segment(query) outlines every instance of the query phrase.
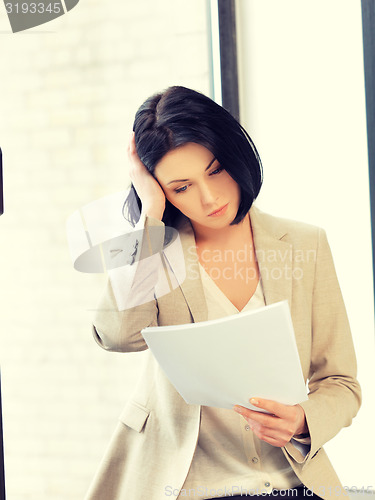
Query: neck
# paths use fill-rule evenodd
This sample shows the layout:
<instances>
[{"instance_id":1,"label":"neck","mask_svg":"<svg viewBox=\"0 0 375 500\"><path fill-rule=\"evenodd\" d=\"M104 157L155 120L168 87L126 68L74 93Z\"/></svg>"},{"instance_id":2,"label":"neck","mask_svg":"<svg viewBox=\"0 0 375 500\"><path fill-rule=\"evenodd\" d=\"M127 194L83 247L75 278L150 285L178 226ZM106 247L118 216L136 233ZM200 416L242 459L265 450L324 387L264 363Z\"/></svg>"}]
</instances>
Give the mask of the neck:
<instances>
[{"instance_id":1,"label":"neck","mask_svg":"<svg viewBox=\"0 0 375 500\"><path fill-rule=\"evenodd\" d=\"M251 227L249 214L247 214L241 222L235 225L230 225L221 229L212 229L198 225L192 222L193 229L195 234L195 238L197 246L212 246L218 248L231 246L235 243L238 243L242 241L248 242L249 236L251 239Z\"/></svg>"}]
</instances>

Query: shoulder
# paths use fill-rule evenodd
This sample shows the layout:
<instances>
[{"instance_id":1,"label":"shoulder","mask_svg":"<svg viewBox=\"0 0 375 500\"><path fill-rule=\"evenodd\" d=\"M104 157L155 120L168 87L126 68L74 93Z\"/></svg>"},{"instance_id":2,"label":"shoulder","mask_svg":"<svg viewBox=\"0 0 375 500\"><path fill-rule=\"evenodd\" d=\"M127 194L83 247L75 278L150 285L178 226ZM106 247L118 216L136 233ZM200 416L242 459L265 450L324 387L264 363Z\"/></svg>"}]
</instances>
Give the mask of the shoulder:
<instances>
[{"instance_id":1,"label":"shoulder","mask_svg":"<svg viewBox=\"0 0 375 500\"><path fill-rule=\"evenodd\" d=\"M325 230L319 226L296 220L277 216L267 213L253 205L250 210L250 215L253 229L265 232L271 236L280 240L299 246L311 245L316 246L321 237L326 238Z\"/></svg>"}]
</instances>

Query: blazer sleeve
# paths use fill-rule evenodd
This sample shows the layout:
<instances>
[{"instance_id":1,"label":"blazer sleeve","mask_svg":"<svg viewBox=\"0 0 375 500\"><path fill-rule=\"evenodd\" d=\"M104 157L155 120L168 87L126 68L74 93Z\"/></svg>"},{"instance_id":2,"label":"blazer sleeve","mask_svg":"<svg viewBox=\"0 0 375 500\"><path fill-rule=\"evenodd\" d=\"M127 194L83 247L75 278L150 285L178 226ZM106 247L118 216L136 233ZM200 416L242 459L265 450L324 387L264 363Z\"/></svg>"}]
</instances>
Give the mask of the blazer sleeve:
<instances>
[{"instance_id":1,"label":"blazer sleeve","mask_svg":"<svg viewBox=\"0 0 375 500\"><path fill-rule=\"evenodd\" d=\"M350 425L361 404L361 389L356 379L357 369L355 353L348 319L326 234L323 229L319 229L315 273L312 302L312 350L309 380L309 399L301 404L305 412L311 440L309 452L304 456L299 453L291 443L286 444L286 450L297 462L307 464L318 452L322 446L337 434L340 429Z\"/></svg>"},{"instance_id":2,"label":"blazer sleeve","mask_svg":"<svg viewBox=\"0 0 375 500\"><path fill-rule=\"evenodd\" d=\"M117 268L109 271L109 277L106 288L97 306L93 324L93 335L98 344L106 350L121 352L141 351L148 348L140 332L145 327L157 325L158 308L155 296L155 288L157 284L161 265L161 256L164 240L164 225L161 221L145 216L135 228L140 236L137 240L137 255L130 253L135 257L133 264ZM160 230L152 231L152 239L149 229L159 226ZM124 249L129 253L132 249Z\"/></svg>"}]
</instances>

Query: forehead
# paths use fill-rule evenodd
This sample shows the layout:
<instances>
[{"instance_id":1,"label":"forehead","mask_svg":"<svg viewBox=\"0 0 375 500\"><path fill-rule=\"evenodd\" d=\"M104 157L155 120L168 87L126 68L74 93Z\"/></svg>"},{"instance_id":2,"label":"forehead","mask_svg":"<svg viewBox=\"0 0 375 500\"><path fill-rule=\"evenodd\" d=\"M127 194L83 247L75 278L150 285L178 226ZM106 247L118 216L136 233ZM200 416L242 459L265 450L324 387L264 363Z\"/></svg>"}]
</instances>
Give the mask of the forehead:
<instances>
[{"instance_id":1,"label":"forehead","mask_svg":"<svg viewBox=\"0 0 375 500\"><path fill-rule=\"evenodd\" d=\"M167 181L173 178L177 173L179 177L182 175L186 177L203 172L213 159L214 155L206 148L200 144L192 143L188 143L168 152L158 163L155 169L155 173L158 179L162 181Z\"/></svg>"}]
</instances>

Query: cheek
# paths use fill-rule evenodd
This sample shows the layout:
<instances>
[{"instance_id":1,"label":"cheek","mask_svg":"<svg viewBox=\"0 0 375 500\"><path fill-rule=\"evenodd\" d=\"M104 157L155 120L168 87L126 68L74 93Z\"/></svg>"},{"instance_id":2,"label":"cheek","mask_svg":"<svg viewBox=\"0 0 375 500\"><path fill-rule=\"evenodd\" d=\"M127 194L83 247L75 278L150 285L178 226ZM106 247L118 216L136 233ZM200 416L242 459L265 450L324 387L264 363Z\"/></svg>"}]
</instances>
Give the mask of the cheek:
<instances>
[{"instance_id":1,"label":"cheek","mask_svg":"<svg viewBox=\"0 0 375 500\"><path fill-rule=\"evenodd\" d=\"M197 200L193 200L191 196L187 196L188 193L185 194L172 196L167 197L168 201L178 209L182 213L189 218L194 218L199 216L196 209L197 205Z\"/></svg>"},{"instance_id":2,"label":"cheek","mask_svg":"<svg viewBox=\"0 0 375 500\"><path fill-rule=\"evenodd\" d=\"M227 171L224 171L222 177L222 179L225 179L225 182L229 185L235 187L233 186L238 186L237 182L233 179Z\"/></svg>"},{"instance_id":3,"label":"cheek","mask_svg":"<svg viewBox=\"0 0 375 500\"><path fill-rule=\"evenodd\" d=\"M226 188L226 190L229 190L233 195L240 196L240 187L237 183L237 182L232 179L232 177L227 174L227 176L225 179L224 184Z\"/></svg>"},{"instance_id":4,"label":"cheek","mask_svg":"<svg viewBox=\"0 0 375 500\"><path fill-rule=\"evenodd\" d=\"M178 209L183 212L184 212L186 205L186 204L183 199L184 195L179 196L178 194L174 194L167 193L166 196L167 200Z\"/></svg>"},{"instance_id":5,"label":"cheek","mask_svg":"<svg viewBox=\"0 0 375 500\"><path fill-rule=\"evenodd\" d=\"M171 203L176 206L181 204L181 196L180 196L176 193L165 192L165 195L168 200Z\"/></svg>"}]
</instances>

